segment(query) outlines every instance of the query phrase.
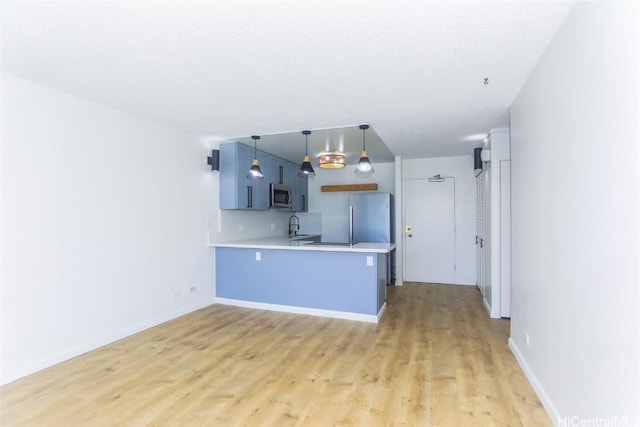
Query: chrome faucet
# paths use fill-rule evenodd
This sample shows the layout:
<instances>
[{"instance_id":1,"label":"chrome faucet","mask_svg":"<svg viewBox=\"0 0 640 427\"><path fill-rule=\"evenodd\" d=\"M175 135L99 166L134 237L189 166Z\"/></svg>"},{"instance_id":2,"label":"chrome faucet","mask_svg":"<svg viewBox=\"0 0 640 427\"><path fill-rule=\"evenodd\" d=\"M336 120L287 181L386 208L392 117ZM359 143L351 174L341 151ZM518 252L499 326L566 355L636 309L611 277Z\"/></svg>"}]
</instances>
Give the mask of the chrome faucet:
<instances>
[{"instance_id":1,"label":"chrome faucet","mask_svg":"<svg viewBox=\"0 0 640 427\"><path fill-rule=\"evenodd\" d=\"M300 228L299 218L295 215L292 215L289 219L289 224L288 235L290 236L293 234L297 234Z\"/></svg>"}]
</instances>

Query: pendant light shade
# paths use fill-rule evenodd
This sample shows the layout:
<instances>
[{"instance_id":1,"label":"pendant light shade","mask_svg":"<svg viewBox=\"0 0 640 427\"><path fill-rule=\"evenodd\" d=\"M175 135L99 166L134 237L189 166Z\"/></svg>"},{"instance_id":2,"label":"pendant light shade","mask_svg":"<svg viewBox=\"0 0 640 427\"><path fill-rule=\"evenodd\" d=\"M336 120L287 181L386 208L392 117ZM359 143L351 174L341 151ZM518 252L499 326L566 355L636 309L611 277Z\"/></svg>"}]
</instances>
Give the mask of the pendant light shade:
<instances>
[{"instance_id":1,"label":"pendant light shade","mask_svg":"<svg viewBox=\"0 0 640 427\"><path fill-rule=\"evenodd\" d=\"M265 178L261 170L257 156L257 141L261 137L258 135L252 135L251 137L254 141L254 158L251 166L247 175L250 178Z\"/></svg>"},{"instance_id":2,"label":"pendant light shade","mask_svg":"<svg viewBox=\"0 0 640 427\"><path fill-rule=\"evenodd\" d=\"M366 150L365 133L369 126L368 124L362 124L358 127L363 131L363 149L358 163L353 173L360 175L366 175L373 174L374 170L373 166L368 157L367 151Z\"/></svg>"},{"instance_id":3,"label":"pendant light shade","mask_svg":"<svg viewBox=\"0 0 640 427\"><path fill-rule=\"evenodd\" d=\"M311 134L311 130L303 130L302 133L305 137L305 155L302 163L298 173L299 176L315 176L315 172L310 162L310 159L308 153L308 135Z\"/></svg>"}]
</instances>

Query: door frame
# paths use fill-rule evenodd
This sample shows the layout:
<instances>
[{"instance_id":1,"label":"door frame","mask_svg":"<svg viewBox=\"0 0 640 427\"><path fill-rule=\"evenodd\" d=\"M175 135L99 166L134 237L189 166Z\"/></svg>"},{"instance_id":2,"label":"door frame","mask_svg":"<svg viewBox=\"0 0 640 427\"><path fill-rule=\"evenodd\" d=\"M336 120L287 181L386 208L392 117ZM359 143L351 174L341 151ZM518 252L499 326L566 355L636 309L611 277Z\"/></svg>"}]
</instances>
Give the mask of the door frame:
<instances>
[{"instance_id":1,"label":"door frame","mask_svg":"<svg viewBox=\"0 0 640 427\"><path fill-rule=\"evenodd\" d=\"M402 277L403 281L407 281L406 276L406 244L407 240L406 235L407 235L406 226L406 214L407 210L406 205L406 190L405 181L432 180L435 176L432 177L422 178L403 178L402 183L402 223L401 228L402 234L402 251L404 255L402 257ZM442 176L439 174L435 175L443 179L449 179L453 180L453 235L454 279L457 283L457 241L456 200L456 180L455 176Z\"/></svg>"}]
</instances>

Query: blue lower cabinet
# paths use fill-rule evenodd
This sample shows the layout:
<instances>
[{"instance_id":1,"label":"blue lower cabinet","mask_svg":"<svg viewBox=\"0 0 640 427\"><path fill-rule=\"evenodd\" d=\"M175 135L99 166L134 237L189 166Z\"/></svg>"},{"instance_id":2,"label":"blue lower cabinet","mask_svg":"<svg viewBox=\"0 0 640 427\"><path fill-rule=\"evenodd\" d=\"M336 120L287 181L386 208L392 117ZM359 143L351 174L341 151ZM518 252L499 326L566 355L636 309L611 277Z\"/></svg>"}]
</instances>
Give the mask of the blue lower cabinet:
<instances>
[{"instance_id":1,"label":"blue lower cabinet","mask_svg":"<svg viewBox=\"0 0 640 427\"><path fill-rule=\"evenodd\" d=\"M386 267L384 254L347 252L309 251L234 248L216 247L216 297L243 301L372 315L377 315L385 302L386 292ZM256 252L260 253L260 261L256 260Z\"/></svg>"}]
</instances>

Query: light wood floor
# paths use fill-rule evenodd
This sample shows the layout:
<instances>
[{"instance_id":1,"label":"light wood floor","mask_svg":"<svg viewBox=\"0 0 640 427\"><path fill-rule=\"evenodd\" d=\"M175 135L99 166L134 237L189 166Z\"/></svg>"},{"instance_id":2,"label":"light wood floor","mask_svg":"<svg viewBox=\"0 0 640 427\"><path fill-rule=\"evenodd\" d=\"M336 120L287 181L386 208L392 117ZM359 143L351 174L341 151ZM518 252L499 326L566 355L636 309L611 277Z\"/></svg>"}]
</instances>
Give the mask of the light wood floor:
<instances>
[{"instance_id":1,"label":"light wood floor","mask_svg":"<svg viewBox=\"0 0 640 427\"><path fill-rule=\"evenodd\" d=\"M379 325L214 305L158 326L7 385L0 389L2 426L294 426L520 426L552 425L507 346L509 320L489 320L475 287L407 283L402 287L389 287L388 308Z\"/></svg>"}]
</instances>

